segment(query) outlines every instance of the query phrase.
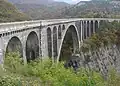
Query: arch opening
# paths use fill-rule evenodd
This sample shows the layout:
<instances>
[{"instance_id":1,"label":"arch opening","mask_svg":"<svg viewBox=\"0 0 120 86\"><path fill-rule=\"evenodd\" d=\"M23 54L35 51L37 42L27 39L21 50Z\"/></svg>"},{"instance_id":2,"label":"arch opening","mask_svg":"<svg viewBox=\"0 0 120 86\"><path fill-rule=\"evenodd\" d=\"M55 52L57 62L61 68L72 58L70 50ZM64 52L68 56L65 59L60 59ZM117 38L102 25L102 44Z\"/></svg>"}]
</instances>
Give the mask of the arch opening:
<instances>
[{"instance_id":1,"label":"arch opening","mask_svg":"<svg viewBox=\"0 0 120 86\"><path fill-rule=\"evenodd\" d=\"M61 27L59 24L58 31L58 39L61 39L61 34L62 36L61 32L62 34Z\"/></svg>"},{"instance_id":2,"label":"arch opening","mask_svg":"<svg viewBox=\"0 0 120 86\"><path fill-rule=\"evenodd\" d=\"M53 29L53 56L55 61L57 58L58 53L57 48L57 28L55 26Z\"/></svg>"},{"instance_id":3,"label":"arch opening","mask_svg":"<svg viewBox=\"0 0 120 86\"><path fill-rule=\"evenodd\" d=\"M23 55L23 53L22 50L23 52L22 44L19 38L15 36L11 38L8 43L5 54L6 54L10 52L18 52L22 58Z\"/></svg>"},{"instance_id":4,"label":"arch opening","mask_svg":"<svg viewBox=\"0 0 120 86\"><path fill-rule=\"evenodd\" d=\"M95 21L95 32L98 32L98 21Z\"/></svg>"},{"instance_id":5,"label":"arch opening","mask_svg":"<svg viewBox=\"0 0 120 86\"><path fill-rule=\"evenodd\" d=\"M39 55L39 44L38 37L36 33L37 32L32 31L31 34L30 32L27 38L26 45L26 56L28 63L31 59L32 60L36 59Z\"/></svg>"},{"instance_id":6,"label":"arch opening","mask_svg":"<svg viewBox=\"0 0 120 86\"><path fill-rule=\"evenodd\" d=\"M89 37L90 36L89 31L89 21L87 21L87 37Z\"/></svg>"},{"instance_id":7,"label":"arch opening","mask_svg":"<svg viewBox=\"0 0 120 86\"><path fill-rule=\"evenodd\" d=\"M85 20L84 22L84 39L88 38L87 37L86 30L87 30L86 25L87 27L86 22Z\"/></svg>"},{"instance_id":8,"label":"arch opening","mask_svg":"<svg viewBox=\"0 0 120 86\"><path fill-rule=\"evenodd\" d=\"M63 25L62 28L62 30L65 30L65 25Z\"/></svg>"},{"instance_id":9,"label":"arch opening","mask_svg":"<svg viewBox=\"0 0 120 86\"><path fill-rule=\"evenodd\" d=\"M91 24L91 29L90 27L91 31L91 36L93 33L93 22L92 20L90 26Z\"/></svg>"},{"instance_id":10,"label":"arch opening","mask_svg":"<svg viewBox=\"0 0 120 86\"><path fill-rule=\"evenodd\" d=\"M59 61L68 61L72 55L73 54L77 54L79 50L79 43L78 39L79 41L78 34L75 27L72 25L67 29L67 30L63 39L63 41L61 46L60 53Z\"/></svg>"},{"instance_id":11,"label":"arch opening","mask_svg":"<svg viewBox=\"0 0 120 86\"><path fill-rule=\"evenodd\" d=\"M51 59L52 55L52 42L51 29L49 27L47 30L47 37L48 49L48 55Z\"/></svg>"}]
</instances>

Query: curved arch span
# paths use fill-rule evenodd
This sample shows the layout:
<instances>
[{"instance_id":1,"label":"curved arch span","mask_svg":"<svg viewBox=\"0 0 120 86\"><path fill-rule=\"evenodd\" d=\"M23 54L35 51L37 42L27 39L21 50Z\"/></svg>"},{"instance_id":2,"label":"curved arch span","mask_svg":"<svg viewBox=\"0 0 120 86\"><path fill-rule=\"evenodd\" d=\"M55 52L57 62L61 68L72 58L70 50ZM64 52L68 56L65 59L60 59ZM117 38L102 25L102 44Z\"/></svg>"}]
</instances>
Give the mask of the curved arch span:
<instances>
[{"instance_id":1,"label":"curved arch span","mask_svg":"<svg viewBox=\"0 0 120 86\"><path fill-rule=\"evenodd\" d=\"M32 60L36 59L39 55L39 42L38 37L36 32L32 31L33 32L30 32L27 38L26 43L26 53L27 61L30 62L28 61Z\"/></svg>"},{"instance_id":2,"label":"curved arch span","mask_svg":"<svg viewBox=\"0 0 120 86\"><path fill-rule=\"evenodd\" d=\"M74 25L70 25L66 30L62 38L62 41L60 45L60 49L59 49L58 57L57 57L57 62L62 60L63 58L61 58L62 48L63 48L65 42L66 43L67 41L71 40L71 39L69 39L69 38L72 38L72 42L69 42L70 44L73 43L72 47L73 49L71 49L72 53L70 53L70 55L77 52L79 48L81 46L79 45L79 34L77 28ZM71 48L71 46L68 46L69 48ZM67 38L68 38L68 39ZM66 41L65 41L66 40ZM68 50L67 51L68 51Z\"/></svg>"},{"instance_id":3,"label":"curved arch span","mask_svg":"<svg viewBox=\"0 0 120 86\"><path fill-rule=\"evenodd\" d=\"M6 52L4 53L15 52L20 52L18 53L22 56L21 57L23 56L22 50L23 52L22 44L19 38L15 36L11 38L8 43L6 48Z\"/></svg>"}]
</instances>

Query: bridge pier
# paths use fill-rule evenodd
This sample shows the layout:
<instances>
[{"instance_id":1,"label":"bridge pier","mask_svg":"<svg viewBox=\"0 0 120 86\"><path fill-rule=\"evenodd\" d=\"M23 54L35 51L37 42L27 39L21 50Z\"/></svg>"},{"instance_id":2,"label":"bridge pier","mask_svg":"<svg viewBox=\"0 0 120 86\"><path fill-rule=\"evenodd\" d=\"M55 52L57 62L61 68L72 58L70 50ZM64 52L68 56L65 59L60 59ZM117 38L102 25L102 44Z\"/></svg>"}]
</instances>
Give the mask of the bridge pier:
<instances>
[{"instance_id":1,"label":"bridge pier","mask_svg":"<svg viewBox=\"0 0 120 86\"><path fill-rule=\"evenodd\" d=\"M3 48L4 44L3 46L3 41L2 37L0 37L0 63L0 64L3 69L4 60L4 56L6 56L4 54L4 49ZM1 36L3 35L0 35Z\"/></svg>"},{"instance_id":2,"label":"bridge pier","mask_svg":"<svg viewBox=\"0 0 120 86\"><path fill-rule=\"evenodd\" d=\"M39 42L39 57L42 61L42 54L41 43L42 39L41 41L41 31L42 27L40 22L39 33L39 38L38 36Z\"/></svg>"},{"instance_id":3,"label":"bridge pier","mask_svg":"<svg viewBox=\"0 0 120 86\"><path fill-rule=\"evenodd\" d=\"M26 53L26 46L24 42L23 45L24 43L23 48L23 58L24 64L27 64L27 60Z\"/></svg>"},{"instance_id":4,"label":"bridge pier","mask_svg":"<svg viewBox=\"0 0 120 86\"><path fill-rule=\"evenodd\" d=\"M81 20L80 24L81 22L80 26L81 24L80 31L81 29L80 33L81 32L80 34L81 40L79 41L83 42L83 22Z\"/></svg>"},{"instance_id":5,"label":"bridge pier","mask_svg":"<svg viewBox=\"0 0 120 86\"><path fill-rule=\"evenodd\" d=\"M95 21L93 21L93 34L96 32L95 27Z\"/></svg>"},{"instance_id":6,"label":"bridge pier","mask_svg":"<svg viewBox=\"0 0 120 86\"><path fill-rule=\"evenodd\" d=\"M89 20L89 38L91 35L91 22Z\"/></svg>"}]
</instances>

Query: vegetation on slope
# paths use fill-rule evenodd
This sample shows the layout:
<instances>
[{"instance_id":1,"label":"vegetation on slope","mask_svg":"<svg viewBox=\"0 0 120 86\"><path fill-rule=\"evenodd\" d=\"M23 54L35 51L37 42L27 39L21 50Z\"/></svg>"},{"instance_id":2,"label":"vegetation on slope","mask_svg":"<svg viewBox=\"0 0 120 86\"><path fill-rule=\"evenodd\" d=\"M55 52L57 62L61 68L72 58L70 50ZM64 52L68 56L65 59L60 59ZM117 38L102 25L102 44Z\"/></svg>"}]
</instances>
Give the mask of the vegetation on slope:
<instances>
[{"instance_id":1,"label":"vegetation on slope","mask_svg":"<svg viewBox=\"0 0 120 86\"><path fill-rule=\"evenodd\" d=\"M60 2L59 3L55 3L47 5L39 4L15 4L16 7L20 10L28 15L33 19L49 19L53 18L53 19L57 18L61 18L57 16L61 16L59 15L61 12L62 8L66 7L67 5L68 7L68 4Z\"/></svg>"},{"instance_id":2,"label":"vegetation on slope","mask_svg":"<svg viewBox=\"0 0 120 86\"><path fill-rule=\"evenodd\" d=\"M95 17L104 18L120 18L120 1L103 0L91 0L93 1L89 1L85 2L85 1L82 2L78 5L73 8L69 9L66 9L63 15L63 16L70 17L87 17L91 18Z\"/></svg>"},{"instance_id":3,"label":"vegetation on slope","mask_svg":"<svg viewBox=\"0 0 120 86\"><path fill-rule=\"evenodd\" d=\"M60 3L46 4L48 5L42 4L33 4L25 3L27 4L23 3L20 4L18 3L14 5L20 10L32 17L32 19L42 19L59 18L63 18L80 17L87 17L91 18L95 17L104 18L120 18L120 1L116 1L104 0L93 0L91 1L84 1L80 2L77 6L70 5L65 3Z\"/></svg>"},{"instance_id":4,"label":"vegetation on slope","mask_svg":"<svg viewBox=\"0 0 120 86\"><path fill-rule=\"evenodd\" d=\"M30 18L28 16L18 11L15 7L16 6L14 6L8 2L4 0L0 0L0 22L5 22L18 21L28 20Z\"/></svg>"},{"instance_id":5,"label":"vegetation on slope","mask_svg":"<svg viewBox=\"0 0 120 86\"><path fill-rule=\"evenodd\" d=\"M119 30L120 26L120 23L116 21L112 22L103 22L100 26L102 27L98 28L101 30L99 32L94 34L89 38L84 40L84 42L81 48L81 51L85 52L91 50L95 50L101 47L103 47L115 44L115 45L119 45L120 43L119 38L120 40L120 28Z\"/></svg>"},{"instance_id":6,"label":"vegetation on slope","mask_svg":"<svg viewBox=\"0 0 120 86\"><path fill-rule=\"evenodd\" d=\"M42 61L38 59L37 58L34 62L32 61L29 63L25 65L22 64L19 54L15 53L9 53L6 55L5 62L5 70L0 70L0 86L27 86L25 85L34 86L119 86L120 82L120 79L116 72L112 70L109 74L108 79L109 80L104 80L101 75L101 74L94 71L83 68L79 69L77 73L74 72L72 68L68 69L65 69L63 65L63 62L57 63L59 64L54 63L53 64L51 60L46 60Z\"/></svg>"}]
</instances>

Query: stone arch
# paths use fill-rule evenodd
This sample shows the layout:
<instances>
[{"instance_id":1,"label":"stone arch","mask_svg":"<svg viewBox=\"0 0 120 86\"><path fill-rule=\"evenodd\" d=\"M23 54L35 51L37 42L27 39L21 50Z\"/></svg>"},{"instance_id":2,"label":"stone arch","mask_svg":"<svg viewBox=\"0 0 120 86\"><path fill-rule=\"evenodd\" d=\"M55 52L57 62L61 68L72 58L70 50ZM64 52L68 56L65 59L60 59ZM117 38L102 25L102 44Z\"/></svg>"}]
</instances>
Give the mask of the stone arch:
<instances>
[{"instance_id":1,"label":"stone arch","mask_svg":"<svg viewBox=\"0 0 120 86\"><path fill-rule=\"evenodd\" d=\"M53 28L53 55L54 59L56 59L58 54L57 47L57 29L55 25Z\"/></svg>"},{"instance_id":2,"label":"stone arch","mask_svg":"<svg viewBox=\"0 0 120 86\"><path fill-rule=\"evenodd\" d=\"M47 37L48 49L48 55L51 59L52 55L52 37L51 28L48 27L47 30Z\"/></svg>"},{"instance_id":3,"label":"stone arch","mask_svg":"<svg viewBox=\"0 0 120 86\"><path fill-rule=\"evenodd\" d=\"M60 46L58 55L57 60L57 62L61 60L60 56L61 54L62 49L64 41L67 36L68 33L71 33L73 40L74 44L73 42L73 49L74 47L73 53L76 53L77 50L79 50L79 45L80 47L79 42L79 34L77 29L74 25L70 25L65 31L62 37L62 38ZM71 38L70 36L69 38ZM75 39L75 40L74 41L74 39Z\"/></svg>"},{"instance_id":4,"label":"stone arch","mask_svg":"<svg viewBox=\"0 0 120 86\"><path fill-rule=\"evenodd\" d=\"M58 31L58 39L61 39L62 34L61 27L59 24Z\"/></svg>"},{"instance_id":5,"label":"stone arch","mask_svg":"<svg viewBox=\"0 0 120 86\"><path fill-rule=\"evenodd\" d=\"M39 42L38 37L36 32L32 31L32 33L31 31L27 37L26 44L26 57L28 62L31 60L33 60L39 56Z\"/></svg>"},{"instance_id":6,"label":"stone arch","mask_svg":"<svg viewBox=\"0 0 120 86\"><path fill-rule=\"evenodd\" d=\"M92 35L94 30L92 29L94 28L93 25L94 25L92 20L90 26L91 35Z\"/></svg>"},{"instance_id":7,"label":"stone arch","mask_svg":"<svg viewBox=\"0 0 120 86\"><path fill-rule=\"evenodd\" d=\"M98 21L96 19L95 24L95 32L98 32Z\"/></svg>"},{"instance_id":8,"label":"stone arch","mask_svg":"<svg viewBox=\"0 0 120 86\"><path fill-rule=\"evenodd\" d=\"M11 38L8 43L6 48L6 52L4 53L13 52L20 52L18 53L22 56L21 57L23 56L23 52L21 51L23 51L22 44L19 38L15 36Z\"/></svg>"},{"instance_id":9,"label":"stone arch","mask_svg":"<svg viewBox=\"0 0 120 86\"><path fill-rule=\"evenodd\" d=\"M65 30L65 25L63 25L62 28L62 30Z\"/></svg>"}]
</instances>

